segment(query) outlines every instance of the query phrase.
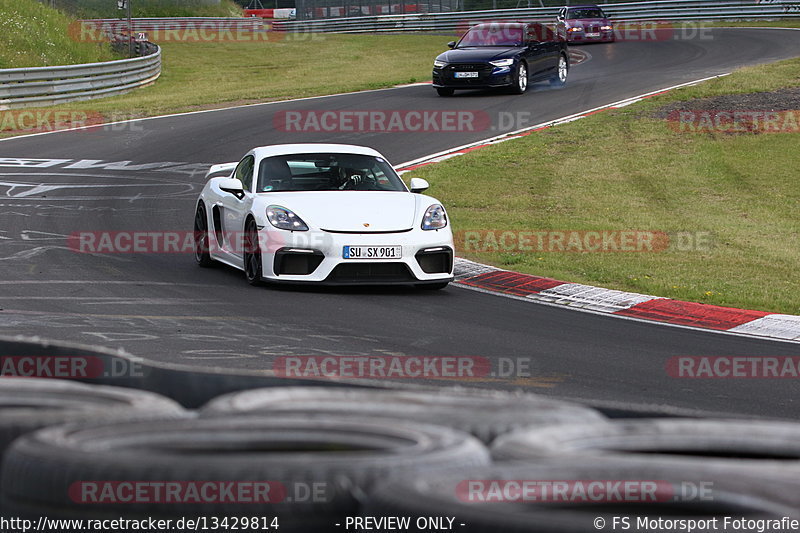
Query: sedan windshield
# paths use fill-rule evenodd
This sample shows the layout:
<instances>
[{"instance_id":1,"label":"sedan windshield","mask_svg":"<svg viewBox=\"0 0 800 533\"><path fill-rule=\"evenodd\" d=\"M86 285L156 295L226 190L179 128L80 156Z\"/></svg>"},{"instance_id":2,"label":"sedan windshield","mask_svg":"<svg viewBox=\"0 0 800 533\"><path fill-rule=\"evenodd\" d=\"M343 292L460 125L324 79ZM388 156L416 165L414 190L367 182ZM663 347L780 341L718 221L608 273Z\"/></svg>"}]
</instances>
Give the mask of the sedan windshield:
<instances>
[{"instance_id":1,"label":"sedan windshield","mask_svg":"<svg viewBox=\"0 0 800 533\"><path fill-rule=\"evenodd\" d=\"M519 26L514 26L499 24L491 24L493 25L475 27L469 30L458 43L457 48L469 47L512 46L521 46L523 42L523 28Z\"/></svg>"},{"instance_id":2,"label":"sedan windshield","mask_svg":"<svg viewBox=\"0 0 800 533\"><path fill-rule=\"evenodd\" d=\"M578 9L570 10L567 17L569 19L586 19L605 18L604 15L600 9L588 8L590 9Z\"/></svg>"},{"instance_id":3,"label":"sedan windshield","mask_svg":"<svg viewBox=\"0 0 800 533\"><path fill-rule=\"evenodd\" d=\"M257 192L261 193L285 191L324 191L347 190L372 191L407 191L402 181L388 162L379 157L355 154L327 153L312 153L269 157L261 161L258 177Z\"/></svg>"}]
</instances>

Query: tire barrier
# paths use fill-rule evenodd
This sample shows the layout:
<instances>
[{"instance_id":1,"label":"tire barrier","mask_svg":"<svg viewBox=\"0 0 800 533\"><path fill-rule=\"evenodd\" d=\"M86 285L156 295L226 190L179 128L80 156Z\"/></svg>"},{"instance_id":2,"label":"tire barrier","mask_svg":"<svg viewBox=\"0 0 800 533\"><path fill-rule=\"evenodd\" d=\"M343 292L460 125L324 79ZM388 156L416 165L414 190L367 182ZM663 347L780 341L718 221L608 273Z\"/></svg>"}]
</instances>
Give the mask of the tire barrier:
<instances>
[{"instance_id":1,"label":"tire barrier","mask_svg":"<svg viewBox=\"0 0 800 533\"><path fill-rule=\"evenodd\" d=\"M398 472L410 474L447 468L468 468L489 464L489 451L473 436L445 427L368 418L323 416L319 417L237 417L222 419L194 419L77 426L60 426L33 432L15 441L6 453L2 483L3 510L20 517L48 516L53 518L176 517L197 515L226 516L280 516L280 531L310 532L335 530L334 522L358 512L359 500L378 481ZM158 493L152 489L166 486L172 488ZM233 483L224 494L222 484Z\"/></svg>"},{"instance_id":2,"label":"tire barrier","mask_svg":"<svg viewBox=\"0 0 800 533\"><path fill-rule=\"evenodd\" d=\"M24 378L20 379L6 378L0 380L0 456L15 438L43 427L73 422L96 421L115 421L138 420L153 418L179 418L191 416L179 404L165 397L148 392L109 386L95 386L55 379Z\"/></svg>"},{"instance_id":3,"label":"tire barrier","mask_svg":"<svg viewBox=\"0 0 800 533\"><path fill-rule=\"evenodd\" d=\"M497 462L510 461L539 462L549 458L580 457L594 457L599 461L608 459L617 461L646 462L654 461L692 464L729 471L750 470L766 477L779 476L792 473L797 477L800 473L800 424L789 422L754 420L737 420L675 419L656 419L618 420L607 423L564 426L556 428L529 428L516 431L498 438L492 446L493 457Z\"/></svg>"},{"instance_id":4,"label":"tire barrier","mask_svg":"<svg viewBox=\"0 0 800 533\"><path fill-rule=\"evenodd\" d=\"M190 367L147 361L120 350L110 350L100 347L19 337L0 337L0 376L41 377L68 379L84 383L125 387L155 392L171 398L187 408L194 408L204 405L217 396L242 390L276 386L323 386L327 387L348 386L355 387L366 386L362 383L347 384L333 381L278 377L267 373L234 373L226 369L212 369L199 372Z\"/></svg>"},{"instance_id":5,"label":"tire barrier","mask_svg":"<svg viewBox=\"0 0 800 533\"><path fill-rule=\"evenodd\" d=\"M427 391L303 387L277 387L239 392L217 398L201 409L201 417L215 417L248 414L264 416L281 416L304 413L339 414L373 417L386 417L448 426L470 433L485 443L489 443L499 436L522 426L542 427L555 424L600 422L605 418L596 411L579 405L530 394L519 394L471 389L453 388Z\"/></svg>"},{"instance_id":6,"label":"tire barrier","mask_svg":"<svg viewBox=\"0 0 800 533\"><path fill-rule=\"evenodd\" d=\"M584 459L562 459L543 464L511 464L388 480L373 491L362 512L366 516L454 517L465 526L455 529L469 533L519 533L537 531L552 533L585 533L589 531L622 529L658 531L679 530L673 524L653 524L652 519L692 519L695 523L694 531L733 531L722 527L722 516L778 520L798 515L798 485L787 482L779 483L744 474L705 470L695 465L634 464L611 459L600 463ZM406 531L419 532L428 530L413 519ZM614 518L626 517L629 521L627 529ZM644 519L649 527L636 527L639 519Z\"/></svg>"}]
</instances>

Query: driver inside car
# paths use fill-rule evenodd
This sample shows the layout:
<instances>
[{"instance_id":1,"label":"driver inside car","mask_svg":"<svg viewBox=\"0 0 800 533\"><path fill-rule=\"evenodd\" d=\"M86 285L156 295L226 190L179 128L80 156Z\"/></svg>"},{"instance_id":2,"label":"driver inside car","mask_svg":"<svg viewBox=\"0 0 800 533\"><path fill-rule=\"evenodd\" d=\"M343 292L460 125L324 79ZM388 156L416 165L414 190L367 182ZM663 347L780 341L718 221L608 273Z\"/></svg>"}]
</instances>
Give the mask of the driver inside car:
<instances>
[{"instance_id":1,"label":"driver inside car","mask_svg":"<svg viewBox=\"0 0 800 533\"><path fill-rule=\"evenodd\" d=\"M356 189L365 182L364 170L353 169L344 167L339 167L338 174L338 182L336 186L339 190Z\"/></svg>"}]
</instances>

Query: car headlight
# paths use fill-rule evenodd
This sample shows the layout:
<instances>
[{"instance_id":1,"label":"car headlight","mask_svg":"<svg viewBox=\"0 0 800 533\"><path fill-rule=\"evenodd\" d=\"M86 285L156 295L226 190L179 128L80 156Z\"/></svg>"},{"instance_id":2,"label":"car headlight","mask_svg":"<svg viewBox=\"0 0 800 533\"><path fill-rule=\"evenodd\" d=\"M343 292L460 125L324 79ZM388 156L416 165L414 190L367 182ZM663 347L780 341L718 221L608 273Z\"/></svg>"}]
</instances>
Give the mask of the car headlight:
<instances>
[{"instance_id":1,"label":"car headlight","mask_svg":"<svg viewBox=\"0 0 800 533\"><path fill-rule=\"evenodd\" d=\"M443 68L447 63L443 61L435 60L433 63L433 67L436 68Z\"/></svg>"},{"instance_id":2,"label":"car headlight","mask_svg":"<svg viewBox=\"0 0 800 533\"><path fill-rule=\"evenodd\" d=\"M510 66L514 63L514 59L508 58L510 59L503 59L491 61L489 63L494 66L499 67L506 67Z\"/></svg>"},{"instance_id":3,"label":"car headlight","mask_svg":"<svg viewBox=\"0 0 800 533\"><path fill-rule=\"evenodd\" d=\"M447 215L442 205L438 204L433 204L426 211L423 218L422 227L423 230L436 230L441 229L447 226Z\"/></svg>"},{"instance_id":4,"label":"car headlight","mask_svg":"<svg viewBox=\"0 0 800 533\"><path fill-rule=\"evenodd\" d=\"M605 25L600 27L601 30L611 30L614 28L610 25Z\"/></svg>"},{"instance_id":5,"label":"car headlight","mask_svg":"<svg viewBox=\"0 0 800 533\"><path fill-rule=\"evenodd\" d=\"M583 30L582 27L572 27L568 29L568 31L573 32L578 32Z\"/></svg>"},{"instance_id":6,"label":"car headlight","mask_svg":"<svg viewBox=\"0 0 800 533\"><path fill-rule=\"evenodd\" d=\"M266 211L267 217L271 225L279 229L294 231L308 231L308 227L304 221L290 210L287 209L280 206L272 205L268 206Z\"/></svg>"}]
</instances>

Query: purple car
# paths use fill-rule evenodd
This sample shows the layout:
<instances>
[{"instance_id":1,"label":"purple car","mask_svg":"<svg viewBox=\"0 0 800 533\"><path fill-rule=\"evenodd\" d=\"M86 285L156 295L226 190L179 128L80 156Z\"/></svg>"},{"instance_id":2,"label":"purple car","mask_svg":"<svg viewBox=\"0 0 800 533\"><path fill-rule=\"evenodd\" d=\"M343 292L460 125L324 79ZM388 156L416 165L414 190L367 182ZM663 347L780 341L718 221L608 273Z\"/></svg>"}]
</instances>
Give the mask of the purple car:
<instances>
[{"instance_id":1,"label":"purple car","mask_svg":"<svg viewBox=\"0 0 800 533\"><path fill-rule=\"evenodd\" d=\"M557 16L558 34L571 43L586 42L615 42L615 37L612 24L603 11L595 5L561 7Z\"/></svg>"}]
</instances>

